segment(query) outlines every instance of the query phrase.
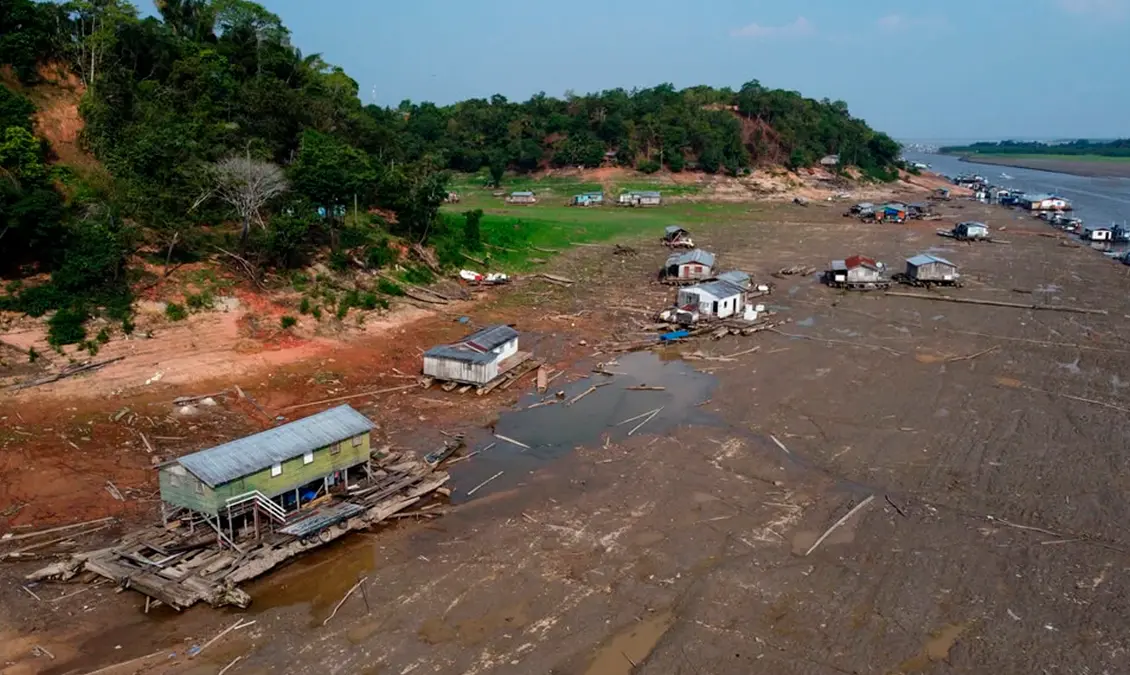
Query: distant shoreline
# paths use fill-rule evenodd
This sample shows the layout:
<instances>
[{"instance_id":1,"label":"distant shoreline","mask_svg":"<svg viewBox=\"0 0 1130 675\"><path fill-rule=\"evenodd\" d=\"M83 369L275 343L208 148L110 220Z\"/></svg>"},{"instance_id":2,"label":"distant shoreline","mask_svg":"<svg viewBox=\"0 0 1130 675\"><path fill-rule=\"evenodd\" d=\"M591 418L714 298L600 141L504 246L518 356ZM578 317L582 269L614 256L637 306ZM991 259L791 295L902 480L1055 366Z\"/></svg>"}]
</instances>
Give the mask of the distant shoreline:
<instances>
[{"instance_id":1,"label":"distant shoreline","mask_svg":"<svg viewBox=\"0 0 1130 675\"><path fill-rule=\"evenodd\" d=\"M1002 156L964 155L958 159L963 162L1028 169L1047 172L1067 174L1086 177L1107 177L1130 178L1130 161L1101 161L1031 158L1014 158Z\"/></svg>"}]
</instances>

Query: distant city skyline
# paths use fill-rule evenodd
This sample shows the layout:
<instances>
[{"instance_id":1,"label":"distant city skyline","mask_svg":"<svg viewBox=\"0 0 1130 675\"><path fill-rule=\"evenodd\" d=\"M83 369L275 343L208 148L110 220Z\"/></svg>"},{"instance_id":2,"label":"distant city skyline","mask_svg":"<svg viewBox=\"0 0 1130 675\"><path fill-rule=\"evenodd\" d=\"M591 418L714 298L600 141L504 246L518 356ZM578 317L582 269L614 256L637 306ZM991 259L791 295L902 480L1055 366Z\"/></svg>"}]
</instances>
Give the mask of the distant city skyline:
<instances>
[{"instance_id":1,"label":"distant city skyline","mask_svg":"<svg viewBox=\"0 0 1130 675\"><path fill-rule=\"evenodd\" d=\"M686 3L669 0L578 0L554 17L546 13L556 8L518 0L484 0L476 4L421 0L390 7L361 0L264 0L264 5L281 16L304 54L319 53L357 80L362 101L394 106L404 99L448 104L468 98L487 98L496 93L521 101L540 91L560 98L568 89L580 93L620 87L628 89L670 82L679 88L701 84L736 87L753 78L770 87L796 90L809 97L847 100L853 113L894 137L986 140L1010 138L1130 137L1130 55L1123 39L1130 27L1130 0L995 0L991 12L976 1L798 0L776 4L761 0L713 0L688 13Z\"/></svg>"}]
</instances>

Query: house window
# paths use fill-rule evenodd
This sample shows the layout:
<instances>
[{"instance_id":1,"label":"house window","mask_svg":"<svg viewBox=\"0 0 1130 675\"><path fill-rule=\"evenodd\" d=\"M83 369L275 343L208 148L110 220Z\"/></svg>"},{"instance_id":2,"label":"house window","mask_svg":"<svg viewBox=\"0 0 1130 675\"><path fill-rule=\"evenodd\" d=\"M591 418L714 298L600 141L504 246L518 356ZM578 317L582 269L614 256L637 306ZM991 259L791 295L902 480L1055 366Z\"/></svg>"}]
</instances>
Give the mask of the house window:
<instances>
[{"instance_id":1,"label":"house window","mask_svg":"<svg viewBox=\"0 0 1130 675\"><path fill-rule=\"evenodd\" d=\"M306 465L311 464L314 460L314 455L313 451L310 451L303 454L303 464Z\"/></svg>"},{"instance_id":2,"label":"house window","mask_svg":"<svg viewBox=\"0 0 1130 675\"><path fill-rule=\"evenodd\" d=\"M359 435L352 438L352 446L356 448L362 446L362 436Z\"/></svg>"},{"instance_id":3,"label":"house window","mask_svg":"<svg viewBox=\"0 0 1130 675\"><path fill-rule=\"evenodd\" d=\"M204 495L204 486L202 482L197 481L194 486L196 494L200 495Z\"/></svg>"},{"instance_id":4,"label":"house window","mask_svg":"<svg viewBox=\"0 0 1130 675\"><path fill-rule=\"evenodd\" d=\"M282 475L283 472L281 463L274 463L271 468L271 476L276 477Z\"/></svg>"}]
</instances>

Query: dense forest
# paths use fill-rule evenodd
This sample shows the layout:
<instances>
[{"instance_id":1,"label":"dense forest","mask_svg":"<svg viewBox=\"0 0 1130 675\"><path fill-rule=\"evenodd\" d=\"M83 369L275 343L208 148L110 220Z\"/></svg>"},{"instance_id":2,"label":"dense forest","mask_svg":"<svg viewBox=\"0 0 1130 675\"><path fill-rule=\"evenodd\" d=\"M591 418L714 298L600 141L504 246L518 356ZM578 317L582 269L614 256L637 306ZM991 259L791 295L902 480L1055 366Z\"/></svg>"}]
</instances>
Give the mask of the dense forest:
<instances>
[{"instance_id":1,"label":"dense forest","mask_svg":"<svg viewBox=\"0 0 1130 675\"><path fill-rule=\"evenodd\" d=\"M139 279L130 261L144 255L166 265L210 255L231 255L253 271L294 267L327 248L341 261L343 247L373 266L388 262L387 237L434 245L442 260L458 259L457 247L472 244L471 225L438 216L451 171L487 171L496 185L507 171L530 172L549 167L617 164L645 171L694 169L740 174L759 164L807 165L832 152L876 179L893 178L900 146L852 116L843 102L818 101L751 82L736 90L700 87L678 90L671 86L556 98L539 94L520 104L498 95L445 106L405 101L395 108L361 105L357 84L343 70L295 47L279 17L248 0L154 0L159 17L144 17L126 0L0 1L0 131L0 274L9 279L0 306L39 315L55 309L53 338L62 343L82 338L81 321L96 311L128 321L131 288ZM82 149L95 159L91 167L61 164L46 141L37 136L29 93L57 79L76 78L81 83ZM24 285L19 279L49 271L49 283Z\"/></svg>"},{"instance_id":2,"label":"dense forest","mask_svg":"<svg viewBox=\"0 0 1130 675\"><path fill-rule=\"evenodd\" d=\"M1081 139L1072 142L1052 144L1037 142L1003 141L997 142L980 142L964 146L953 146L941 147L940 152L946 154L1030 155L1081 156L1123 157L1130 158L1130 138L1111 141L1090 141Z\"/></svg>"}]
</instances>

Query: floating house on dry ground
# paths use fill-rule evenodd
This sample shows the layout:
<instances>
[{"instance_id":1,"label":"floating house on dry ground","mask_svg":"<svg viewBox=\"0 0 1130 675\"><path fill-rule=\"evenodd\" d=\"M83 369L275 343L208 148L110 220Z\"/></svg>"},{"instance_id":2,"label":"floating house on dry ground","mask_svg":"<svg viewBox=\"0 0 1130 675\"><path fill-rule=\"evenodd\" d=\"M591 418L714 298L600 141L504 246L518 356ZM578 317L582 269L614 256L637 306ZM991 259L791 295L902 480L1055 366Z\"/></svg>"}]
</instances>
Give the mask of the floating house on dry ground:
<instances>
[{"instance_id":1,"label":"floating house on dry ground","mask_svg":"<svg viewBox=\"0 0 1130 675\"><path fill-rule=\"evenodd\" d=\"M515 366L529 358L530 354L518 351L518 332L506 324L483 328L455 344L436 346L425 352L423 360L423 371L425 376L444 381L479 386L486 385Z\"/></svg>"},{"instance_id":2,"label":"floating house on dry ground","mask_svg":"<svg viewBox=\"0 0 1130 675\"><path fill-rule=\"evenodd\" d=\"M906 260L906 270L904 274L897 275L895 280L904 283L920 286L945 285L960 286L960 278L957 265L943 258L928 254L919 254Z\"/></svg>"},{"instance_id":3,"label":"floating house on dry ground","mask_svg":"<svg viewBox=\"0 0 1130 675\"><path fill-rule=\"evenodd\" d=\"M953 237L962 240L979 240L988 239L989 235L989 229L987 225L981 222L969 221L958 223L953 229L952 232Z\"/></svg>"},{"instance_id":4,"label":"floating house on dry ground","mask_svg":"<svg viewBox=\"0 0 1130 675\"><path fill-rule=\"evenodd\" d=\"M372 421L347 404L243 438L173 460L158 468L163 520L188 518L191 522L202 520L218 532L237 540L242 530L252 529L257 536L261 527L274 528L285 523L289 515L303 506L330 493L341 491L351 482L368 478Z\"/></svg>"},{"instance_id":5,"label":"floating house on dry ground","mask_svg":"<svg viewBox=\"0 0 1130 675\"><path fill-rule=\"evenodd\" d=\"M686 252L672 254L667 258L664 268L660 274L661 279L680 281L707 279L712 278L715 261L714 254L701 249L697 249Z\"/></svg>"},{"instance_id":6,"label":"floating house on dry ground","mask_svg":"<svg viewBox=\"0 0 1130 675\"><path fill-rule=\"evenodd\" d=\"M582 206L586 207L591 206L598 206L603 204L604 197L603 192L588 192L572 196L570 203L571 206Z\"/></svg>"},{"instance_id":7,"label":"floating house on dry ground","mask_svg":"<svg viewBox=\"0 0 1130 675\"><path fill-rule=\"evenodd\" d=\"M532 191L516 191L509 194L506 199L506 202L510 204L535 204L537 201L536 197Z\"/></svg>"},{"instance_id":8,"label":"floating house on dry ground","mask_svg":"<svg viewBox=\"0 0 1130 675\"><path fill-rule=\"evenodd\" d=\"M842 260L834 260L824 276L825 283L834 287L855 290L868 290L885 288L889 286L890 282L885 276L886 266L871 258L860 255L855 255Z\"/></svg>"},{"instance_id":9,"label":"floating house on dry ground","mask_svg":"<svg viewBox=\"0 0 1130 675\"><path fill-rule=\"evenodd\" d=\"M701 316L707 316L719 318L726 318L739 313L743 310L745 303L745 289L738 285L729 281L719 279L714 281L679 289L677 297L677 305L679 309L692 312L696 312Z\"/></svg>"},{"instance_id":10,"label":"floating house on dry ground","mask_svg":"<svg viewBox=\"0 0 1130 675\"><path fill-rule=\"evenodd\" d=\"M1023 194L1018 199L1018 205L1026 209L1033 211L1065 211L1073 209L1070 201L1062 197L1055 195L1043 193L1036 194Z\"/></svg>"},{"instance_id":11,"label":"floating house on dry ground","mask_svg":"<svg viewBox=\"0 0 1130 675\"><path fill-rule=\"evenodd\" d=\"M661 194L657 191L629 191L619 195L618 200L619 206L657 206L661 204Z\"/></svg>"},{"instance_id":12,"label":"floating house on dry ground","mask_svg":"<svg viewBox=\"0 0 1130 675\"><path fill-rule=\"evenodd\" d=\"M680 226L676 225L670 225L665 227L665 231L663 239L664 245L673 248L694 248L694 244L689 232Z\"/></svg>"}]
</instances>

